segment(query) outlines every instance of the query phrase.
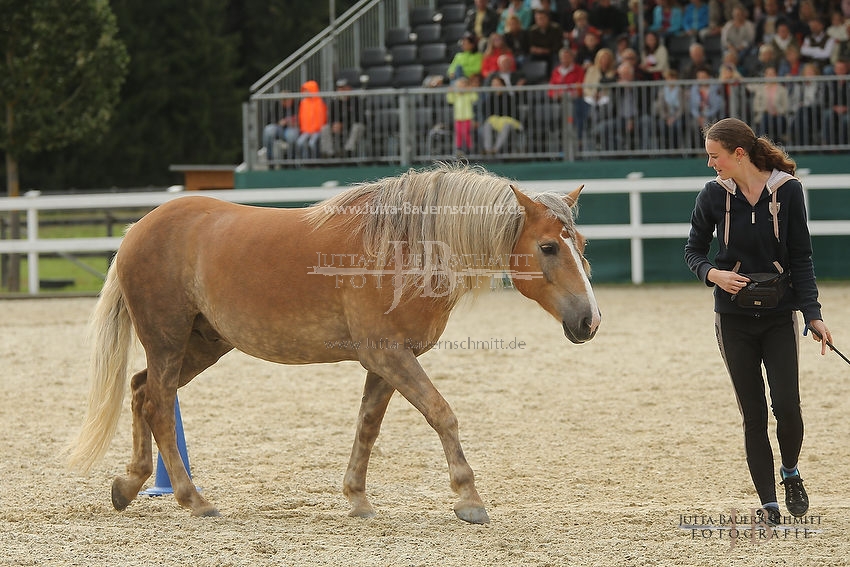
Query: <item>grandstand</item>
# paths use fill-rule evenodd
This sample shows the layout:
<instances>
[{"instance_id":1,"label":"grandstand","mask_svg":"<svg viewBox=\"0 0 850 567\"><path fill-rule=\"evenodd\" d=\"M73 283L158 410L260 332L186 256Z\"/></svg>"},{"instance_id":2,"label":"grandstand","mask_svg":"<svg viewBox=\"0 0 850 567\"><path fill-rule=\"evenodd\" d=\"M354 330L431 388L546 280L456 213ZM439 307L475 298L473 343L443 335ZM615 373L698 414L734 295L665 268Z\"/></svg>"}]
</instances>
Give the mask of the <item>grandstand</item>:
<instances>
[{"instance_id":1,"label":"grandstand","mask_svg":"<svg viewBox=\"0 0 850 567\"><path fill-rule=\"evenodd\" d=\"M453 144L452 109L447 100L448 82L428 79L445 77L463 31L468 4L455 0L363 0L254 84L244 110L244 161L249 170L325 165L352 165L375 164L405 166L457 158ZM758 77L736 77L729 79L618 82L604 85L610 106L588 107L574 90L554 97L546 72L528 66L520 69L529 79L525 85L511 87L522 126L499 155L485 154L479 143L463 157L476 161L513 162L570 161L634 158L693 157L703 153L698 123L690 118L690 106L677 124L668 128L657 110L662 84L682 89L687 103L710 91L722 99L722 108L707 119L736 115L783 144L793 154L847 152L850 148L846 130L823 132L823 109L839 103L849 87L836 88L836 76L784 77L781 84L790 96L814 82L821 88L821 105L787 113L781 130L762 122L755 102L766 81ZM263 128L274 121L282 98L301 99L300 86L307 80L317 80L326 103L342 95L354 98L361 109L365 132L357 150L344 155L303 157L292 151L291 143L278 139L270 152L263 148ZM487 100L494 89L480 85L476 121L482 124L488 115ZM683 59L692 39L673 38L668 44L673 59ZM702 40L717 70L722 51L715 36ZM618 115L614 108L625 100L635 107L629 118ZM343 95L334 89L340 79L354 88Z\"/></svg>"}]
</instances>

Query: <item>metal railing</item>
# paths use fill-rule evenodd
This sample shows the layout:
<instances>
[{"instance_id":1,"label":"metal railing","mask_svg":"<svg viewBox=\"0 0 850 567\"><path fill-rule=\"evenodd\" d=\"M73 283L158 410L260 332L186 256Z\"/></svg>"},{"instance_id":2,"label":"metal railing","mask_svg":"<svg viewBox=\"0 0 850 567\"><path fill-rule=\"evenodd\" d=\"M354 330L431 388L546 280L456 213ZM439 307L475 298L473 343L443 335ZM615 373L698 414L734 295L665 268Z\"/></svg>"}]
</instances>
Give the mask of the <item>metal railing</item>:
<instances>
[{"instance_id":1,"label":"metal railing","mask_svg":"<svg viewBox=\"0 0 850 567\"><path fill-rule=\"evenodd\" d=\"M592 159L607 157L695 156L704 153L700 124L733 115L752 125L758 134L768 135L792 153L850 150L847 117L832 114L831 107L850 96L850 82L833 76L784 78L777 84L787 91L790 103L786 112L768 117L758 110L759 92L768 84L762 79L738 79L734 83L718 81L657 81L584 85L582 89L560 90L547 84L515 87L508 90L515 104L518 125L499 152L485 151L483 130L490 114L490 101L500 91L486 86L474 89L477 95L472 148L465 148L464 156L478 161L499 160L524 161ZM452 107L447 97L452 87L432 87L366 89L317 93L329 106L340 97L352 98L357 109L355 121L364 125L355 151L334 154L333 138L319 136L314 148L295 141L263 137L264 128L275 123L283 100L301 101L302 94L264 94L253 97L244 116L251 132L245 143L246 163L251 170L272 167L297 167L310 164L383 163L407 165L457 158ZM670 104L678 100L682 108L668 124L667 119ZM593 92L600 94L592 98L584 95Z\"/></svg>"},{"instance_id":2,"label":"metal railing","mask_svg":"<svg viewBox=\"0 0 850 567\"><path fill-rule=\"evenodd\" d=\"M41 211L64 210L109 210L125 208L151 208L174 199L194 195L205 195L233 202L263 204L300 204L317 202L330 197L345 189L340 187L232 190L181 193L159 192L89 195L47 196L32 195L14 198L0 198L0 211L26 211L26 240L0 240L0 254L27 254L28 292L34 295L39 294L39 255L50 253L108 252L117 250L122 239L118 237L72 238L40 238L39 233L39 215ZM629 239L631 252L631 278L633 283L642 283L644 279L643 241L647 239L686 238L690 224L645 222L640 197L650 193L696 193L706 181L706 177L681 178L596 179L584 189L583 194L609 194L616 193L629 195L629 222L622 224L581 224L581 232L591 239ZM850 186L850 175L807 175L801 171L805 191L840 189ZM808 225L813 236L850 235L850 220L811 220ZM533 192L549 191L567 193L585 180L556 180L520 182L523 189Z\"/></svg>"}]
</instances>

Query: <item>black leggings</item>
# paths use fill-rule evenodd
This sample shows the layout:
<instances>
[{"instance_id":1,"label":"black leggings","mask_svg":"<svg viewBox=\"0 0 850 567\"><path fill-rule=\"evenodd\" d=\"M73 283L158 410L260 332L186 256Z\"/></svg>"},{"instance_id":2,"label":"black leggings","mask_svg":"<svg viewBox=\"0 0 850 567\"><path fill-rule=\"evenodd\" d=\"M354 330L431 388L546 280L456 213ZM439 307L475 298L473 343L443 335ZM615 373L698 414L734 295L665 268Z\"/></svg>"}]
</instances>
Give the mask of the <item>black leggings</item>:
<instances>
[{"instance_id":1,"label":"black leggings","mask_svg":"<svg viewBox=\"0 0 850 567\"><path fill-rule=\"evenodd\" d=\"M758 316L717 313L715 327L720 351L729 372L743 419L743 424L747 462L754 485L763 504L776 501L776 493L773 456L767 429L768 418L762 364L766 370L772 410L777 422L777 436L783 466L790 468L796 466L803 440L803 421L801 416L798 373L798 324L795 312L783 312Z\"/></svg>"}]
</instances>

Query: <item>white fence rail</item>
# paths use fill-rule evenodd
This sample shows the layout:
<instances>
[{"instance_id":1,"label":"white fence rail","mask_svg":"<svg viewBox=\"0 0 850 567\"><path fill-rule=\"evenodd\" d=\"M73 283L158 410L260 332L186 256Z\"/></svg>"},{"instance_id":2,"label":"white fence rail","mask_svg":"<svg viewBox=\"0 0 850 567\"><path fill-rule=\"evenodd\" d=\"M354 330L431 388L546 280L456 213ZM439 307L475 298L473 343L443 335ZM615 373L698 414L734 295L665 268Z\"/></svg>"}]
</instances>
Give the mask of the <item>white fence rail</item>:
<instances>
[{"instance_id":1,"label":"white fence rail","mask_svg":"<svg viewBox=\"0 0 850 567\"><path fill-rule=\"evenodd\" d=\"M25 240L0 240L0 254L16 253L28 255L28 292L33 295L39 294L39 253L108 252L117 250L121 241L121 237L75 238L39 238L39 212L51 210L103 210L157 206L173 199L199 195L205 195L232 202L262 204L317 202L328 198L345 189L345 187L229 190L183 193L134 193L56 196L30 195L18 198L0 198L0 211L25 211L27 219L27 232ZM591 239L629 239L631 243L631 267L632 281L637 284L644 282L643 239L686 238L690 227L688 222L676 223L644 223L640 195L648 193L672 193L693 192L694 196L709 177L696 177L537 181L520 182L523 188L533 192L548 191L567 193L583 182L587 185L582 194L629 194L629 224L581 224L581 232ZM850 174L836 175L801 175L806 191L850 188ZM850 220L809 221L811 235L850 235Z\"/></svg>"}]
</instances>

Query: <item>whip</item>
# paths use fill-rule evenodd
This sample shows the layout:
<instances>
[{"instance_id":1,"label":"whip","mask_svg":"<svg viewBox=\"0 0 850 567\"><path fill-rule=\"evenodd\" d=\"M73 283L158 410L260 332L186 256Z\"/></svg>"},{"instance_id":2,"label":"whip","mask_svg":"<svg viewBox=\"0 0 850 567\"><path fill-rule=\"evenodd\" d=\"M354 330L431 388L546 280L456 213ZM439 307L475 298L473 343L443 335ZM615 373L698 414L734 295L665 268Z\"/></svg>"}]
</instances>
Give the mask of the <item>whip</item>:
<instances>
[{"instance_id":1,"label":"whip","mask_svg":"<svg viewBox=\"0 0 850 567\"><path fill-rule=\"evenodd\" d=\"M805 336L807 331L809 330L817 337L824 341L827 346L834 352L838 355L846 362L850 365L850 360L843 354L832 344L828 340L824 339L822 335L815 329L807 325L804 331L803 335Z\"/></svg>"}]
</instances>

